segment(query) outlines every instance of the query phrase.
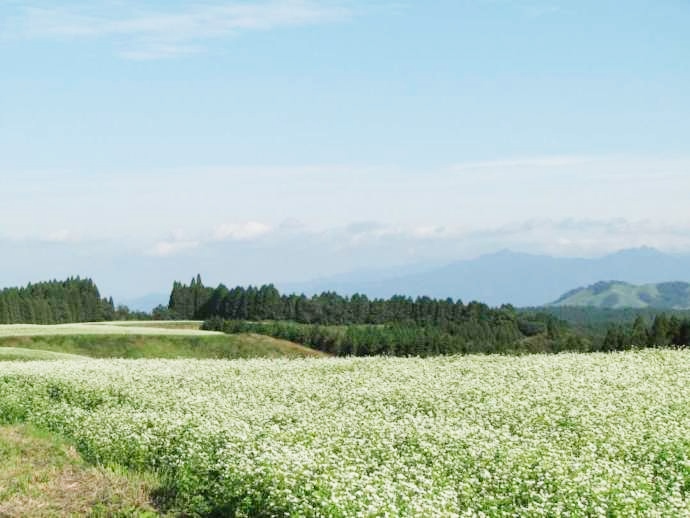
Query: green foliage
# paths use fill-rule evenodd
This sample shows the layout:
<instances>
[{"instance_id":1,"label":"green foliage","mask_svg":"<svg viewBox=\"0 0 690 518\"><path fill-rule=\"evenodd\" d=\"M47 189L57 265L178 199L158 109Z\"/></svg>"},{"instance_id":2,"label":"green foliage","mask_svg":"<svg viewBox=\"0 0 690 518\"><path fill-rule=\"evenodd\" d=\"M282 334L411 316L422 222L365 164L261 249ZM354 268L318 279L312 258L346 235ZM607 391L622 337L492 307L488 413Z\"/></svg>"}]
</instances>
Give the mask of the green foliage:
<instances>
[{"instance_id":1,"label":"green foliage","mask_svg":"<svg viewBox=\"0 0 690 518\"><path fill-rule=\"evenodd\" d=\"M52 281L29 284L25 287L19 288L7 288L0 291L0 324L53 324L77 322L93 322L113 319L115 312L112 299L101 298L98 289L91 279L83 279L75 277L62 281Z\"/></svg>"},{"instance_id":2,"label":"green foliage","mask_svg":"<svg viewBox=\"0 0 690 518\"><path fill-rule=\"evenodd\" d=\"M559 325L531 323L530 329L544 328L544 333L533 335L530 341L521 332L517 321L508 319L483 322L471 319L442 326L434 325L422 326L411 323L396 323L375 325L367 324L358 324L338 326L329 326L281 321L254 322L235 320L224 320L216 317L204 322L204 329L221 331L232 334L241 333L256 333L300 343L329 354L344 356L370 356L375 355L424 357L438 355L484 353L558 352L564 350L588 350L588 341L562 330Z\"/></svg>"},{"instance_id":3,"label":"green foliage","mask_svg":"<svg viewBox=\"0 0 690 518\"><path fill-rule=\"evenodd\" d=\"M205 306L211 297L214 290L203 286L200 275L197 275L188 286L178 282L174 282L168 306L170 314L176 319L182 319L186 320L195 318L201 311L202 306ZM223 288L221 284L218 289L219 291Z\"/></svg>"},{"instance_id":4,"label":"green foliage","mask_svg":"<svg viewBox=\"0 0 690 518\"><path fill-rule=\"evenodd\" d=\"M661 314L655 318L649 333L649 345L654 346L661 346L668 345L669 341L669 321L666 315Z\"/></svg>"}]
</instances>

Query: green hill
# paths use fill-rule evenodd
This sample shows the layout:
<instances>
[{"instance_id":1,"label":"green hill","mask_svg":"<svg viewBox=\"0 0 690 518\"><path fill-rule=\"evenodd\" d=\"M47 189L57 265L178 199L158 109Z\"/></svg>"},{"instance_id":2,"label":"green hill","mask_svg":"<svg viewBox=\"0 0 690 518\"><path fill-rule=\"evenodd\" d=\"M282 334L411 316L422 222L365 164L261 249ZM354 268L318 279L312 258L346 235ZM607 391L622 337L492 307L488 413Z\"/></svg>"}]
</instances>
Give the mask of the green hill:
<instances>
[{"instance_id":1,"label":"green hill","mask_svg":"<svg viewBox=\"0 0 690 518\"><path fill-rule=\"evenodd\" d=\"M648 308L671 309L690 309L690 284L682 282L668 282L655 284L635 285L618 281L610 281L606 282L599 282L590 286L569 291L549 306L586 306L602 308Z\"/></svg>"}]
</instances>

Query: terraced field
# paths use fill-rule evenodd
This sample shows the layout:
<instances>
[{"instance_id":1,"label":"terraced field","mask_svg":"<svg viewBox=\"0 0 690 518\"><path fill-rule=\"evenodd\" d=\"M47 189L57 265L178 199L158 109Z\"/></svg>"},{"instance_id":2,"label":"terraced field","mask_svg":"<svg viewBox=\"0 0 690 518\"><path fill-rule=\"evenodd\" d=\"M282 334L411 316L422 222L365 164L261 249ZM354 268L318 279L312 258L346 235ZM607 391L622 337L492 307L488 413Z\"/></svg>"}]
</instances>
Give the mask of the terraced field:
<instances>
[{"instance_id":1,"label":"terraced field","mask_svg":"<svg viewBox=\"0 0 690 518\"><path fill-rule=\"evenodd\" d=\"M181 322L120 322L53 325L0 325L0 361L4 359L54 359L56 354L64 354L98 358L211 358L226 359L249 358L316 357L326 356L319 352L292 342L254 334L228 335L222 333L198 330L200 322L185 321Z\"/></svg>"}]
</instances>

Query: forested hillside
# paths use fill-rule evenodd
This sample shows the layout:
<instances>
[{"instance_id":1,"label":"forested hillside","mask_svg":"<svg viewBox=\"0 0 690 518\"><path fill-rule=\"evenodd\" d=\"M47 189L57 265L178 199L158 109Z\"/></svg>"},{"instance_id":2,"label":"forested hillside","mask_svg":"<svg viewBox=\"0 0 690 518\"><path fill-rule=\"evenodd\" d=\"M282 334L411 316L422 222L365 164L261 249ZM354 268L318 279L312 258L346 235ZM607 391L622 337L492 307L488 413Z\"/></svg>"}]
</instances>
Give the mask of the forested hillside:
<instances>
[{"instance_id":1,"label":"forested hillside","mask_svg":"<svg viewBox=\"0 0 690 518\"><path fill-rule=\"evenodd\" d=\"M188 285L175 283L171 294L169 311L173 318L206 320L206 328L233 333L254 332L299 342L329 353L342 355L357 354L425 355L474 352L551 351L566 349L586 349L590 345L568 331L563 323L545 312L519 313L510 305L494 308L478 302L468 302L397 296L386 299L371 299L358 293L348 298L329 291L310 297L303 295L283 295L272 285L229 289L223 285L213 289L204 286L198 276Z\"/></svg>"},{"instance_id":2,"label":"forested hillside","mask_svg":"<svg viewBox=\"0 0 690 518\"><path fill-rule=\"evenodd\" d=\"M15 324L19 323L38 324L52 324L78 322L100 321L112 319L115 312L112 299L101 298L98 288L91 279L83 279L76 277L61 281L52 281L29 284L25 287L6 288L0 291L0 324Z\"/></svg>"}]
</instances>

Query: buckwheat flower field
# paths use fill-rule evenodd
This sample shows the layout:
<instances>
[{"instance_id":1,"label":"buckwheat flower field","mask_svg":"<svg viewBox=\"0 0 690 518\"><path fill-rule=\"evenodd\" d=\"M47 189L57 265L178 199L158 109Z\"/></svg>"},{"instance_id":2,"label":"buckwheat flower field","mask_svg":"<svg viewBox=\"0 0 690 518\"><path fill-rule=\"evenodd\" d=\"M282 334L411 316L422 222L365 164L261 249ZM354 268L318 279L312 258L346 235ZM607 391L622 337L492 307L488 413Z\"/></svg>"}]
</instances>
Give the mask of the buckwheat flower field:
<instances>
[{"instance_id":1,"label":"buckwheat flower field","mask_svg":"<svg viewBox=\"0 0 690 518\"><path fill-rule=\"evenodd\" d=\"M91 460L158 472L177 507L188 513L248 516L690 516L690 353L682 351L649 350L611 354L508 357L494 356L444 357L427 359L191 360L95 360L11 362L0 365L0 421L23 421L64 434Z\"/></svg>"}]
</instances>

